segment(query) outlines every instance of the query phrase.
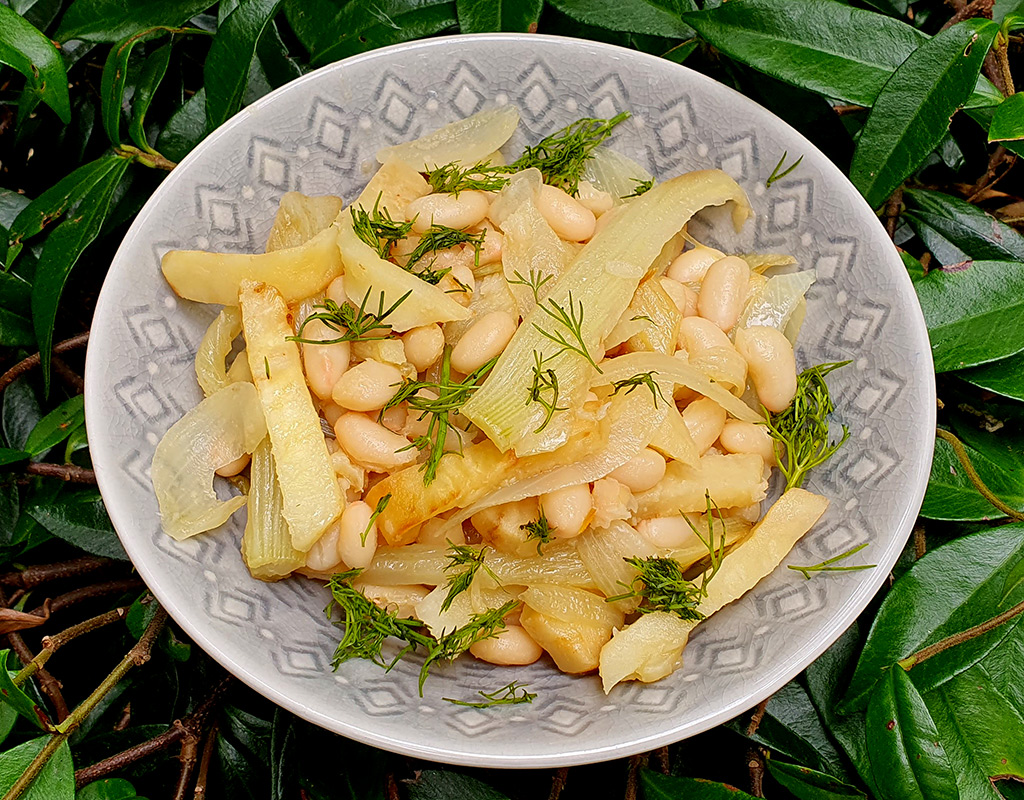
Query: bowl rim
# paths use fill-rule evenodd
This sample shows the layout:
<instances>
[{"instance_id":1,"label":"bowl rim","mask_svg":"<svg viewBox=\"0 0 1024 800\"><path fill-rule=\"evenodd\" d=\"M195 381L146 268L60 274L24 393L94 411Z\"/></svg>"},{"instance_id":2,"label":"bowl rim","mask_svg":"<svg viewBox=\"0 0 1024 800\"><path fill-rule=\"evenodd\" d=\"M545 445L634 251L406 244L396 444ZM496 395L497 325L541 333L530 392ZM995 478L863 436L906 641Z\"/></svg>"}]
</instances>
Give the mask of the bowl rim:
<instances>
[{"instance_id":1,"label":"bowl rim","mask_svg":"<svg viewBox=\"0 0 1024 800\"><path fill-rule=\"evenodd\" d=\"M688 726L598 747L578 746L567 752L540 754L481 754L389 738L368 729L333 718L264 682L227 654L203 631L193 608L176 606L165 591L158 571L143 559L132 558L131 520L121 504L114 502L108 508L110 519L132 562L151 592L182 629L216 662L250 688L289 711L332 732L384 750L431 761L461 766L518 769L583 765L631 756L699 734L735 717L776 693L824 652L854 622L885 581L911 533L929 481L932 448L925 446L915 472L907 475L912 491L887 552L877 554L877 568L857 573L864 577L857 591L864 601L845 603L795 659L796 671L788 670L762 688ZM183 174L202 153L249 118L304 83L315 81L322 75L355 64L419 50L436 50L444 54L460 43L486 41L517 45L583 46L618 59L685 70L700 88L732 95L739 109L769 114L801 144L805 152L819 156L823 177L848 189L856 203L875 216L859 192L835 164L797 130L752 99L698 71L637 50L582 38L529 33L482 33L432 37L379 48L324 65L276 89L235 114L203 139L160 184L133 220L110 264L116 263L140 235L139 231L175 184L174 173ZM92 337L85 358L85 419L98 486L102 497L116 498L122 478L99 413L99 391L111 343L101 324ZM909 278L894 247L889 260L898 282L903 282L914 302L908 312L912 341L906 343L922 355L916 375L932 399L936 396L934 366L924 317ZM92 326L115 311L113 288L105 279L96 303ZM918 423L925 430L934 430L937 413L934 401L922 408ZM874 218L877 232L887 237L881 222Z\"/></svg>"}]
</instances>

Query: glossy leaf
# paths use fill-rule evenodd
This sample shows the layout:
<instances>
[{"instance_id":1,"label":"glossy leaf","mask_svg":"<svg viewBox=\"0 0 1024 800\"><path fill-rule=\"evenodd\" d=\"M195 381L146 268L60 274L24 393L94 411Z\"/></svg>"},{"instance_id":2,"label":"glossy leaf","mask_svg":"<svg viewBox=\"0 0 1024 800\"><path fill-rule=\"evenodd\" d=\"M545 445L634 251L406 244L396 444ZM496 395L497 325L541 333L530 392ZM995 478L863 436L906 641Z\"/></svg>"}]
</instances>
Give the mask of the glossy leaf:
<instances>
[{"instance_id":1,"label":"glossy leaf","mask_svg":"<svg viewBox=\"0 0 1024 800\"><path fill-rule=\"evenodd\" d=\"M74 800L144 800L139 798L133 785L124 779L102 779L88 784L79 790Z\"/></svg>"},{"instance_id":2,"label":"glossy leaf","mask_svg":"<svg viewBox=\"0 0 1024 800\"><path fill-rule=\"evenodd\" d=\"M0 652L0 701L14 709L17 713L36 727L45 730L50 729L50 720L45 711L40 707L20 688L13 683L8 666L9 657L12 651L4 650Z\"/></svg>"},{"instance_id":3,"label":"glossy leaf","mask_svg":"<svg viewBox=\"0 0 1024 800\"><path fill-rule=\"evenodd\" d=\"M257 56L260 64L270 84L275 88L299 77L303 74L301 67L289 54L288 49L279 32L276 18L266 28L257 45Z\"/></svg>"},{"instance_id":4,"label":"glossy leaf","mask_svg":"<svg viewBox=\"0 0 1024 800\"><path fill-rule=\"evenodd\" d=\"M172 44L166 44L147 56L135 87L135 94L133 98L129 134L135 144L146 151L153 152L145 133L145 118L154 97L167 71L172 51Z\"/></svg>"},{"instance_id":5,"label":"glossy leaf","mask_svg":"<svg viewBox=\"0 0 1024 800\"><path fill-rule=\"evenodd\" d=\"M8 480L0 483L0 547L6 547L12 543L17 521L20 515L20 496L17 485ZM0 463L2 463L2 455L0 455ZM0 454L4 450L0 448Z\"/></svg>"},{"instance_id":6,"label":"glossy leaf","mask_svg":"<svg viewBox=\"0 0 1024 800\"><path fill-rule=\"evenodd\" d=\"M464 33L475 33L497 31L526 32L538 22L543 4L543 0L456 0L456 9L460 30Z\"/></svg>"},{"instance_id":7,"label":"glossy leaf","mask_svg":"<svg viewBox=\"0 0 1024 800\"><path fill-rule=\"evenodd\" d=\"M868 749L878 789L883 800L959 800L954 772L947 754L940 741L937 729L924 701L905 672L894 667L873 692L867 714Z\"/></svg>"},{"instance_id":8,"label":"glossy leaf","mask_svg":"<svg viewBox=\"0 0 1024 800\"><path fill-rule=\"evenodd\" d=\"M73 762L69 746L65 741L58 748L26 791L21 796L21 800L75 800L75 786ZM21 744L0 754L0 793L5 793L9 790L48 741L50 737L44 736Z\"/></svg>"},{"instance_id":9,"label":"glossy leaf","mask_svg":"<svg viewBox=\"0 0 1024 800\"><path fill-rule=\"evenodd\" d=\"M7 64L24 75L30 90L51 108L65 124L70 123L71 115L67 73L62 59L50 39L15 11L4 5L0 5L0 64Z\"/></svg>"},{"instance_id":10,"label":"glossy leaf","mask_svg":"<svg viewBox=\"0 0 1024 800\"><path fill-rule=\"evenodd\" d=\"M23 450L30 433L44 415L30 383L24 376L10 384L2 395L2 424L4 436L8 445L17 450Z\"/></svg>"},{"instance_id":11,"label":"glossy leaf","mask_svg":"<svg viewBox=\"0 0 1024 800\"><path fill-rule=\"evenodd\" d=\"M44 386L49 384L51 349L58 305L68 276L83 251L99 234L115 191L129 164L128 160L116 157L106 157L107 172L82 199L75 212L52 232L44 245L33 287L32 302L33 320L40 349Z\"/></svg>"},{"instance_id":12,"label":"glossy leaf","mask_svg":"<svg viewBox=\"0 0 1024 800\"><path fill-rule=\"evenodd\" d=\"M872 207L880 206L941 141L947 132L953 114L966 103L976 85L983 62L999 26L989 20L967 20L943 31L916 50L898 67L876 98L858 142L850 169L850 179Z\"/></svg>"},{"instance_id":13,"label":"glossy leaf","mask_svg":"<svg viewBox=\"0 0 1024 800\"><path fill-rule=\"evenodd\" d=\"M823 95L859 105L870 106L895 69L917 48L927 41L927 36L911 26L892 18L827 0L732 0L715 9L684 15L683 19L713 46L735 59L782 80Z\"/></svg>"},{"instance_id":14,"label":"glossy leaf","mask_svg":"<svg viewBox=\"0 0 1024 800\"><path fill-rule=\"evenodd\" d=\"M278 9L283 0L243 0L218 30L204 65L204 78L206 93L207 126L211 131L232 116L241 108L244 94L249 80L249 69L260 37Z\"/></svg>"},{"instance_id":15,"label":"glossy leaf","mask_svg":"<svg viewBox=\"0 0 1024 800\"><path fill-rule=\"evenodd\" d=\"M104 128L110 141L115 145L120 144L120 123L123 111L124 96L129 70L129 61L134 48L138 45L164 37L180 29L159 27L136 33L119 42L110 50L104 66L101 81L101 116ZM145 81L152 83L153 76L145 76L144 69L133 102L133 109L141 98L147 109L156 86L146 86ZM163 71L166 71L166 62L169 57L169 50L164 59ZM139 92L140 88L149 95L140 98ZM157 85L164 72L160 72L156 81ZM153 58L149 56L147 63Z\"/></svg>"},{"instance_id":16,"label":"glossy leaf","mask_svg":"<svg viewBox=\"0 0 1024 800\"><path fill-rule=\"evenodd\" d=\"M84 395L77 395L63 402L54 410L48 414L34 427L23 447L34 456L39 456L66 439L72 431L84 423Z\"/></svg>"},{"instance_id":17,"label":"glossy leaf","mask_svg":"<svg viewBox=\"0 0 1024 800\"><path fill-rule=\"evenodd\" d=\"M851 679L843 709L854 710L862 708L876 684L895 663L928 645L984 622L1004 610L1003 600L1006 575L1024 556L1024 523L984 530L961 537L926 553L894 585L883 601L875 618ZM909 673L923 692L971 666L1006 636L1006 631L998 628L948 650L913 667ZM1011 601L1022 599L1013 595Z\"/></svg>"},{"instance_id":18,"label":"glossy leaf","mask_svg":"<svg viewBox=\"0 0 1024 800\"><path fill-rule=\"evenodd\" d=\"M408 785L409 800L450 800L455 797L464 800L509 800L506 796L480 781L458 772L426 769L419 773L417 779Z\"/></svg>"},{"instance_id":19,"label":"glossy leaf","mask_svg":"<svg viewBox=\"0 0 1024 800\"><path fill-rule=\"evenodd\" d=\"M699 779L670 776L644 769L639 776L644 800L679 800L683 798L690 800L753 800L753 796L726 784Z\"/></svg>"},{"instance_id":20,"label":"glossy leaf","mask_svg":"<svg viewBox=\"0 0 1024 800\"><path fill-rule=\"evenodd\" d=\"M1017 401L1024 402L1024 354L1019 354L1011 357L975 368L958 372L957 376L974 385L997 394Z\"/></svg>"},{"instance_id":21,"label":"glossy leaf","mask_svg":"<svg viewBox=\"0 0 1024 800\"><path fill-rule=\"evenodd\" d=\"M928 486L920 514L927 519L953 521L984 521L1001 517L1000 512L976 490L947 442L937 439ZM1006 470L977 451L965 444L968 455L985 485L1004 502L1017 509L1024 510L1024 482L1019 475Z\"/></svg>"},{"instance_id":22,"label":"glossy leaf","mask_svg":"<svg viewBox=\"0 0 1024 800\"><path fill-rule=\"evenodd\" d=\"M774 758L767 760L768 771L773 778L799 800L847 800L851 798L866 798L864 792L829 775L809 768L779 761Z\"/></svg>"},{"instance_id":23,"label":"glossy leaf","mask_svg":"<svg viewBox=\"0 0 1024 800\"><path fill-rule=\"evenodd\" d=\"M94 555L127 561L127 556L112 526L99 493L94 490L86 490L68 495L63 495L54 502L29 505L25 510L37 523L56 536Z\"/></svg>"},{"instance_id":24,"label":"glossy leaf","mask_svg":"<svg viewBox=\"0 0 1024 800\"><path fill-rule=\"evenodd\" d=\"M1018 140L1024 138L1024 94L1016 93L1001 102L995 111L988 133L988 141L993 142L1001 142L1011 140Z\"/></svg>"},{"instance_id":25,"label":"glossy leaf","mask_svg":"<svg viewBox=\"0 0 1024 800\"><path fill-rule=\"evenodd\" d=\"M915 285L928 328L936 373L976 366L1008 357L1024 350L1024 271L1018 263L1003 261L976 261L954 266L932 270Z\"/></svg>"},{"instance_id":26,"label":"glossy leaf","mask_svg":"<svg viewBox=\"0 0 1024 800\"><path fill-rule=\"evenodd\" d=\"M13 272L6 272L0 271L0 306L13 313L20 314L28 310L31 292L31 283L21 276ZM4 237L0 245L0 250L6 246L6 229L0 229L0 236Z\"/></svg>"},{"instance_id":27,"label":"glossy leaf","mask_svg":"<svg viewBox=\"0 0 1024 800\"><path fill-rule=\"evenodd\" d=\"M0 347L29 347L35 343L35 335L33 331L31 320L26 317L0 307Z\"/></svg>"},{"instance_id":28,"label":"glossy leaf","mask_svg":"<svg viewBox=\"0 0 1024 800\"><path fill-rule=\"evenodd\" d=\"M899 254L904 264L911 279L915 281L925 276L925 271L923 266L920 261L906 251L900 250Z\"/></svg>"},{"instance_id":29,"label":"glossy leaf","mask_svg":"<svg viewBox=\"0 0 1024 800\"><path fill-rule=\"evenodd\" d=\"M288 800L291 787L295 780L298 771L295 719L292 715L281 709L276 709L273 717L270 742L270 767L271 771L270 788L270 800Z\"/></svg>"},{"instance_id":30,"label":"glossy leaf","mask_svg":"<svg viewBox=\"0 0 1024 800\"><path fill-rule=\"evenodd\" d=\"M550 0L551 4L561 12L574 19L585 24L616 31L652 35L673 39L690 38L693 34L693 29L683 22L680 15L685 12L696 10L696 4L690 0L665 0L658 2L651 0L637 0L627 3L616 0Z\"/></svg>"},{"instance_id":31,"label":"glossy leaf","mask_svg":"<svg viewBox=\"0 0 1024 800\"><path fill-rule=\"evenodd\" d=\"M205 89L200 89L179 108L170 118L159 135L157 141L157 150L172 161L181 161L207 134L206 99Z\"/></svg>"},{"instance_id":32,"label":"glossy leaf","mask_svg":"<svg viewBox=\"0 0 1024 800\"><path fill-rule=\"evenodd\" d=\"M66 446L64 459L66 463L70 464L72 455L77 452L88 448L88 443L86 427L82 424L71 432L68 438Z\"/></svg>"},{"instance_id":33,"label":"glossy leaf","mask_svg":"<svg viewBox=\"0 0 1024 800\"><path fill-rule=\"evenodd\" d=\"M159 27L178 27L210 6L209 0L147 0L143 2L130 2L126 0L74 0L64 15L54 37L63 42L74 39L81 39L91 42L112 43L121 41L142 31Z\"/></svg>"},{"instance_id":34,"label":"glossy leaf","mask_svg":"<svg viewBox=\"0 0 1024 800\"><path fill-rule=\"evenodd\" d=\"M921 189L906 189L903 194L907 208L904 216L912 222L923 222L943 236L969 258L993 260L1024 260L1024 236L975 206L947 194Z\"/></svg>"}]
</instances>

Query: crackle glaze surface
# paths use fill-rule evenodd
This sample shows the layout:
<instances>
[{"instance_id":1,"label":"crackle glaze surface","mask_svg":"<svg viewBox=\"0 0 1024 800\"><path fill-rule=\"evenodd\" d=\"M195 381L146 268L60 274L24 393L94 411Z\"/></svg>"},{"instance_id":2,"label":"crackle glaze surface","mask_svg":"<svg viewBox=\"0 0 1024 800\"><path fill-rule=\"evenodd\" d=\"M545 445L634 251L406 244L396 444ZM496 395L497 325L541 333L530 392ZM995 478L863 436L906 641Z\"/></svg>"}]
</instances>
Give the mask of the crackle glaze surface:
<instances>
[{"instance_id":1,"label":"crackle glaze surface","mask_svg":"<svg viewBox=\"0 0 1024 800\"><path fill-rule=\"evenodd\" d=\"M923 319L906 272L875 216L837 169L805 139L758 105L699 74L662 60L603 44L541 36L494 35L447 38L384 49L321 69L255 103L214 133L170 175L138 216L111 266L97 309L87 363L88 434L102 492L120 537L143 578L177 621L206 651L253 688L316 724L379 747L445 762L510 767L576 764L625 756L695 734L744 711L791 679L847 627L881 584L905 542L923 494L931 457L935 409L932 367ZM509 153L581 116L609 117L626 109L634 116L618 128L611 146L645 164L659 178L710 165L725 170L747 190L757 216L738 237L710 221L691 230L728 250L792 253L817 273L797 358L802 365L852 358L853 364L829 378L852 437L829 465L813 474L807 488L826 494L832 503L822 523L799 543L786 563L812 564L868 541L854 563L878 563L877 569L805 579L783 565L751 592L696 630L683 669L658 684L621 686L605 698L596 677L569 678L544 662L506 672L468 659L433 671L421 700L416 690L417 659L405 661L388 675L368 662L349 662L333 673L329 664L338 633L324 618L325 589L304 580L265 584L250 580L238 553L244 512L219 530L179 544L162 534L148 471L155 445L169 426L200 399L191 359L215 310L177 299L160 276L159 257L172 248L262 252L279 197L288 190L353 198L376 166L374 153L495 103L518 107L523 121ZM539 694L533 705L481 710L450 705L442 697L468 698L479 688L495 688L515 678ZM784 151L805 156L798 169L766 190L763 183Z\"/></svg>"}]
</instances>

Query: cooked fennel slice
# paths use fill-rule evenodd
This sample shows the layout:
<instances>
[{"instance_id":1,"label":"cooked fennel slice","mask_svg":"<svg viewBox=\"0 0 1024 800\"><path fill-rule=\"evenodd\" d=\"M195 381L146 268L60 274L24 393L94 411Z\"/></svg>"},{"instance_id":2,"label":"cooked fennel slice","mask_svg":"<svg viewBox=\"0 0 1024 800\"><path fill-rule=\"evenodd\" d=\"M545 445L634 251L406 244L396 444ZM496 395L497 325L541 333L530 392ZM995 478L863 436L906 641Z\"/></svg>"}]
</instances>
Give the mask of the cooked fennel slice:
<instances>
[{"instance_id":1,"label":"cooked fennel slice","mask_svg":"<svg viewBox=\"0 0 1024 800\"><path fill-rule=\"evenodd\" d=\"M322 231L302 245L260 254L222 253L199 251L170 251L163 256L161 267L167 281L177 294L185 299L228 306L237 304L239 287L244 279L278 286L286 302L297 302L322 290L344 270L337 244L337 229L332 226Z\"/></svg>"},{"instance_id":2,"label":"cooked fennel slice","mask_svg":"<svg viewBox=\"0 0 1024 800\"><path fill-rule=\"evenodd\" d=\"M386 211L396 220L405 220L405 207L412 201L431 192L429 185L417 170L400 161L388 159L373 176L352 205L371 213L379 201L379 208ZM341 213L351 219L351 211L347 208Z\"/></svg>"},{"instance_id":3,"label":"cooked fennel slice","mask_svg":"<svg viewBox=\"0 0 1024 800\"><path fill-rule=\"evenodd\" d=\"M736 325L736 329L758 326L771 327L784 332L805 297L806 293L817 277L812 269L800 272L771 276L762 288L747 303Z\"/></svg>"},{"instance_id":4,"label":"cooked fennel slice","mask_svg":"<svg viewBox=\"0 0 1024 800\"><path fill-rule=\"evenodd\" d=\"M305 553L344 509L344 499L331 465L319 417L314 407L302 368L297 344L287 338L292 335L287 305L278 290L266 284L244 281L239 296L249 364L267 423L281 491L283 514L290 529L293 548Z\"/></svg>"},{"instance_id":5,"label":"cooked fennel slice","mask_svg":"<svg viewBox=\"0 0 1024 800\"><path fill-rule=\"evenodd\" d=\"M700 458L700 454L684 421L674 402L667 411L665 418L653 435L648 445L667 457L696 468Z\"/></svg>"},{"instance_id":6,"label":"cooked fennel slice","mask_svg":"<svg viewBox=\"0 0 1024 800\"><path fill-rule=\"evenodd\" d=\"M296 192L287 192L282 196L276 216L267 241L266 251L270 252L302 245L327 228L335 221L343 205L341 197L328 195L322 196L309 196Z\"/></svg>"},{"instance_id":7,"label":"cooked fennel slice","mask_svg":"<svg viewBox=\"0 0 1024 800\"><path fill-rule=\"evenodd\" d=\"M708 453L702 457L696 467L673 461L667 465L665 477L653 488L635 495L638 505L637 517L644 518L676 515L680 513L700 512L706 510L706 492L720 508L744 507L763 500L767 492L767 482L763 476L763 460L756 454L726 454Z\"/></svg>"},{"instance_id":8,"label":"cooked fennel slice","mask_svg":"<svg viewBox=\"0 0 1024 800\"><path fill-rule=\"evenodd\" d=\"M748 253L739 255L748 265L753 272L762 273L771 268L791 265L797 263L797 259L790 255L765 253Z\"/></svg>"},{"instance_id":9,"label":"cooked fennel slice","mask_svg":"<svg viewBox=\"0 0 1024 800\"><path fill-rule=\"evenodd\" d=\"M170 428L156 447L151 468L151 475L165 532L177 540L182 540L220 525L245 503L245 496L237 496L225 501L219 500L213 488L214 471L253 451L266 434L266 427L255 388L249 383L234 383L203 400Z\"/></svg>"},{"instance_id":10,"label":"cooked fennel slice","mask_svg":"<svg viewBox=\"0 0 1024 800\"><path fill-rule=\"evenodd\" d=\"M676 670L682 663L682 653L695 622L682 620L676 615L661 611L642 615L634 622L622 630L616 632L600 653L599 674L606 694L618 683L629 680L652 682L662 679Z\"/></svg>"},{"instance_id":11,"label":"cooked fennel slice","mask_svg":"<svg viewBox=\"0 0 1024 800\"><path fill-rule=\"evenodd\" d=\"M645 558L662 555L664 553L624 521L617 520L605 529L590 528L576 539L577 549L582 560L600 590L607 597L622 595L623 587L631 584L638 571L625 560L634 557ZM639 598L629 597L610 603L625 614L633 611L639 603Z\"/></svg>"},{"instance_id":12,"label":"cooked fennel slice","mask_svg":"<svg viewBox=\"0 0 1024 800\"><path fill-rule=\"evenodd\" d=\"M580 336L592 358L601 359L603 343L629 303L639 283L664 246L696 212L709 205L734 204L733 221L738 228L751 212L746 196L736 182L720 170L705 170L682 175L660 184L625 206L622 212L583 249L552 288L544 303L578 315L581 308ZM551 359L545 365L556 371L562 404L579 410L595 370L586 358L570 349L562 349L541 332L569 337L569 330L538 307L524 320L486 381L462 409L462 413L479 426L501 450L514 449L518 456L554 450L568 440L575 411L556 414L538 434L546 413L537 403L528 403L536 351Z\"/></svg>"},{"instance_id":13,"label":"cooked fennel slice","mask_svg":"<svg viewBox=\"0 0 1024 800\"><path fill-rule=\"evenodd\" d=\"M226 358L230 354L234 340L241 333L241 315L237 306L226 306L206 331L197 351L195 361L195 366L198 382L205 396L209 397L232 382L226 367Z\"/></svg>"},{"instance_id":14,"label":"cooked fennel slice","mask_svg":"<svg viewBox=\"0 0 1024 800\"><path fill-rule=\"evenodd\" d=\"M624 155L606 146L599 146L592 153L585 166L583 178L591 183L598 189L609 192L617 204L635 193L640 185L652 180L652 176L643 166Z\"/></svg>"},{"instance_id":15,"label":"cooked fennel slice","mask_svg":"<svg viewBox=\"0 0 1024 800\"><path fill-rule=\"evenodd\" d=\"M399 160L419 172L427 172L435 167L457 162L467 165L478 163L504 145L514 133L519 121L518 111L512 105L484 110L444 126L416 140L381 149L377 153L377 162L384 163L389 160Z\"/></svg>"},{"instance_id":16,"label":"cooked fennel slice","mask_svg":"<svg viewBox=\"0 0 1024 800\"><path fill-rule=\"evenodd\" d=\"M294 549L288 525L282 514L283 500L277 476L269 438L265 438L252 454L250 470L250 490L248 496L247 521L241 543L242 557L253 577L265 581L276 581L305 565L305 554Z\"/></svg>"}]
</instances>

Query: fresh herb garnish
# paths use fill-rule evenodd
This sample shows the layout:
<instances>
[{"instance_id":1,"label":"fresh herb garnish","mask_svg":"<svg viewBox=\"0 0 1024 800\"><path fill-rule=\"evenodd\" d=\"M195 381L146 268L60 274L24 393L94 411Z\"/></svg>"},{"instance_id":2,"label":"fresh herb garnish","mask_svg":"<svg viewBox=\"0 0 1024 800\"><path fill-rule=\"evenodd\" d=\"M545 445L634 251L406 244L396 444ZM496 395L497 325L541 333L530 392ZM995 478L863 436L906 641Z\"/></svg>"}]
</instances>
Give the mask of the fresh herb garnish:
<instances>
[{"instance_id":1,"label":"fresh herb garnish","mask_svg":"<svg viewBox=\"0 0 1024 800\"><path fill-rule=\"evenodd\" d=\"M424 472L424 484L429 485L435 478L438 465L445 453L444 446L448 431L452 429L458 436L461 432L449 418L464 405L496 363L497 357L484 364L460 382L451 380L451 346L446 346L443 351L439 381L434 382L405 379L396 393L381 410L380 417L389 409L405 402L410 412L419 412L419 420L429 417L427 433L416 438L408 447L414 447L428 455L421 468Z\"/></svg>"},{"instance_id":2,"label":"fresh herb garnish","mask_svg":"<svg viewBox=\"0 0 1024 800\"><path fill-rule=\"evenodd\" d=\"M632 180L637 185L631 194L623 196L622 199L627 199L635 197L638 197L653 188L654 182L654 178L644 180L633 178Z\"/></svg>"},{"instance_id":3,"label":"fresh herb garnish","mask_svg":"<svg viewBox=\"0 0 1024 800\"><path fill-rule=\"evenodd\" d=\"M485 563L486 547L476 548L466 545L458 545L449 541L449 552L445 554L449 562L444 568L445 572L450 572L461 567L466 568L450 575L446 583L448 592L441 606L442 613L448 610L455 598L470 587L478 570L482 567L496 582L500 582L497 576Z\"/></svg>"},{"instance_id":4,"label":"fresh herb garnish","mask_svg":"<svg viewBox=\"0 0 1024 800\"><path fill-rule=\"evenodd\" d=\"M545 417L541 424L533 432L540 433L549 423L555 412L568 410L568 406L558 406L559 394L559 387L557 375L553 369L549 368L545 369L544 364L551 359L543 357L541 352L534 350L535 363L533 369L533 378L528 397L527 404L537 403L545 409Z\"/></svg>"},{"instance_id":5,"label":"fresh herb garnish","mask_svg":"<svg viewBox=\"0 0 1024 800\"><path fill-rule=\"evenodd\" d=\"M553 274L545 275L538 270L530 270L529 277L525 278L518 270L514 272L515 279L506 281L511 285L522 285L531 289L536 303L539 303L539 295L541 290L545 284L554 278Z\"/></svg>"},{"instance_id":6,"label":"fresh herb garnish","mask_svg":"<svg viewBox=\"0 0 1024 800\"><path fill-rule=\"evenodd\" d=\"M541 507L537 520L521 525L520 529L526 531L528 540L537 540L537 550L539 556L543 545L548 543L552 540L553 532L549 522L542 508Z\"/></svg>"},{"instance_id":7,"label":"fresh herb garnish","mask_svg":"<svg viewBox=\"0 0 1024 800\"><path fill-rule=\"evenodd\" d=\"M353 230L360 239L375 250L382 259L388 259L392 245L408 236L412 228L413 221L403 222L392 219L387 209L380 209L379 205L383 194L379 193L374 205L372 214L368 213L362 206L350 208L353 224Z\"/></svg>"},{"instance_id":8,"label":"fresh herb garnish","mask_svg":"<svg viewBox=\"0 0 1024 800\"><path fill-rule=\"evenodd\" d=\"M377 312L367 312L366 305L373 287L369 287L358 308L348 303L340 305L329 298L313 307L320 310L306 317L296 336L288 337L289 340L307 344L332 344L355 341L373 341L385 339L392 330L392 326L384 321L389 316L412 294L411 290L407 292L388 308L384 310L384 291L380 292ZM329 328L341 334L336 338L327 340L319 340L302 338L302 333L308 323L313 320L320 320Z\"/></svg>"},{"instance_id":9,"label":"fresh herb garnish","mask_svg":"<svg viewBox=\"0 0 1024 800\"><path fill-rule=\"evenodd\" d=\"M655 408L658 408L659 399L669 406L669 402L665 397L660 386L654 379L654 375L658 374L655 370L643 373L639 373L629 378L613 382L612 385L614 389L612 396L618 394L620 390L625 389L625 394L628 395L640 386L646 386L652 394Z\"/></svg>"},{"instance_id":10,"label":"fresh herb garnish","mask_svg":"<svg viewBox=\"0 0 1024 800\"><path fill-rule=\"evenodd\" d=\"M571 195L575 195L587 161L595 148L608 138L615 126L630 116L629 112L623 112L610 119L583 118L544 138L536 145L526 148L524 152L512 165L513 172L535 167L540 171L546 183L563 188Z\"/></svg>"},{"instance_id":11,"label":"fresh herb garnish","mask_svg":"<svg viewBox=\"0 0 1024 800\"><path fill-rule=\"evenodd\" d=\"M866 542L845 552L812 566L805 566L789 565L789 569L801 572L805 578L809 580L813 573L824 572L859 571L873 568L878 565L872 564L845 566L832 566L836 563L852 556L867 547L870 543Z\"/></svg>"},{"instance_id":12,"label":"fresh herb garnish","mask_svg":"<svg viewBox=\"0 0 1024 800\"><path fill-rule=\"evenodd\" d=\"M835 409L824 377L834 370L846 365L849 361L816 365L801 372L797 379L797 390L792 404L780 413L766 413L766 425L770 434L775 441L775 449L780 468L787 480L786 489L801 486L808 471L830 458L849 437L849 429L844 424L842 438L833 444L829 442L829 416Z\"/></svg>"},{"instance_id":13,"label":"fresh herb garnish","mask_svg":"<svg viewBox=\"0 0 1024 800\"><path fill-rule=\"evenodd\" d=\"M571 290L568 294L568 311L549 297L545 303L538 303L538 307L543 313L563 326L568 331L569 339L560 331L551 332L545 329L537 323L533 323L534 328L543 336L560 346L559 354L567 350L578 354L585 358L599 373L603 372L590 354L583 337L582 328L584 317L583 303L574 304Z\"/></svg>"},{"instance_id":14,"label":"fresh herb garnish","mask_svg":"<svg viewBox=\"0 0 1024 800\"><path fill-rule=\"evenodd\" d=\"M268 357L265 356L264 359L265 374L267 379L271 379L271 372Z\"/></svg>"},{"instance_id":15,"label":"fresh herb garnish","mask_svg":"<svg viewBox=\"0 0 1024 800\"><path fill-rule=\"evenodd\" d=\"M393 496L389 493L379 499L364 530L361 534L361 544L365 546L367 537L376 521L386 508Z\"/></svg>"},{"instance_id":16,"label":"fresh herb garnish","mask_svg":"<svg viewBox=\"0 0 1024 800\"><path fill-rule=\"evenodd\" d=\"M445 275L449 273L451 269L435 270L430 269L419 271L414 270L414 266L429 253L436 253L463 244L472 244L475 251L474 262L478 263L480 249L485 237L486 231L481 231L475 234L441 225L433 225L423 233L421 239L409 256L404 268L430 283L435 284Z\"/></svg>"},{"instance_id":17,"label":"fresh herb garnish","mask_svg":"<svg viewBox=\"0 0 1024 800\"><path fill-rule=\"evenodd\" d=\"M528 685L514 681L509 684L493 692L488 693L481 690L476 693L485 700L476 702L462 701L457 699L445 697L441 699L456 705L477 708L486 708L503 705L513 705L531 703L537 697L536 693L527 692Z\"/></svg>"},{"instance_id":18,"label":"fresh herb garnish","mask_svg":"<svg viewBox=\"0 0 1024 800\"><path fill-rule=\"evenodd\" d=\"M429 646L427 656L420 671L419 688L422 697L422 687L432 665L439 661L451 661L468 650L475 643L495 636L507 626L503 619L519 605L519 600L510 600L499 608L491 609L485 612L473 615L467 624L441 636Z\"/></svg>"},{"instance_id":19,"label":"fresh herb garnish","mask_svg":"<svg viewBox=\"0 0 1024 800\"><path fill-rule=\"evenodd\" d=\"M486 191L499 191L509 182L509 178L503 176L515 171L511 166L493 165L487 162L463 168L456 161L442 166L436 166L426 174L427 181L434 193L450 193L457 197L460 192L469 190Z\"/></svg>"},{"instance_id":20,"label":"fresh herb garnish","mask_svg":"<svg viewBox=\"0 0 1024 800\"><path fill-rule=\"evenodd\" d=\"M803 155L800 156L791 166L780 172L788 155L788 151L785 151L769 177L764 184L767 189L776 181L785 177L796 169L802 161Z\"/></svg>"}]
</instances>

